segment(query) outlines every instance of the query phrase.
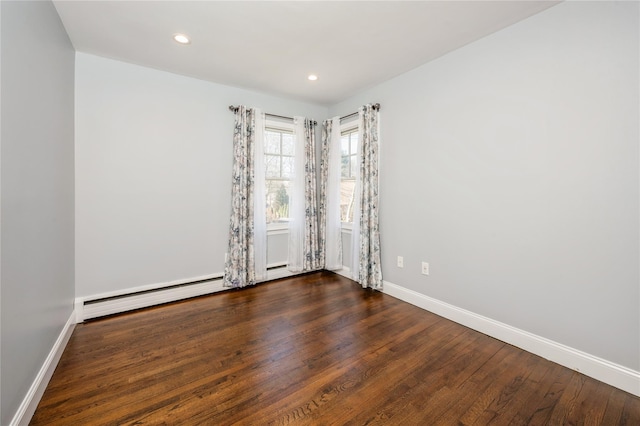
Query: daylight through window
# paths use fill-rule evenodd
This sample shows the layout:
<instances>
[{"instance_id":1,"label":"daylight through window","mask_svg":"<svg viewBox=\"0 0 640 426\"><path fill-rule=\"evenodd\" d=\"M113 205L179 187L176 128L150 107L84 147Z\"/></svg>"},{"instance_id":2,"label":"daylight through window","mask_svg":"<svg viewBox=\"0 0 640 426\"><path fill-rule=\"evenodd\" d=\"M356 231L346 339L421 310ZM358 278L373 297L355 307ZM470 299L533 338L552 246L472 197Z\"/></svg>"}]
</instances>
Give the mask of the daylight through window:
<instances>
[{"instance_id":1,"label":"daylight through window","mask_svg":"<svg viewBox=\"0 0 640 426\"><path fill-rule=\"evenodd\" d=\"M265 135L266 202L266 218L267 224L284 223L288 222L289 214L289 207L291 180L293 176L294 156L294 139L293 132L289 130L273 128L265 128Z\"/></svg>"},{"instance_id":2,"label":"daylight through window","mask_svg":"<svg viewBox=\"0 0 640 426\"><path fill-rule=\"evenodd\" d=\"M358 163L357 159L358 133L358 127L346 130L341 133L341 174L340 197L340 213L342 222L353 223L353 212L356 178Z\"/></svg>"}]
</instances>

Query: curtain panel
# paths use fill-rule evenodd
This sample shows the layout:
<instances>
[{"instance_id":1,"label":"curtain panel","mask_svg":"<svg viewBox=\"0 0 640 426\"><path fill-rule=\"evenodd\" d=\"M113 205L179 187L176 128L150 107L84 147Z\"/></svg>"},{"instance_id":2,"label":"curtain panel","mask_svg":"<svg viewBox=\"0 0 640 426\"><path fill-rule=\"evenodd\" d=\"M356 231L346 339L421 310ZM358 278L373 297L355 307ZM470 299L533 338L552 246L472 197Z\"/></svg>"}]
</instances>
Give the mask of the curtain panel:
<instances>
[{"instance_id":1,"label":"curtain panel","mask_svg":"<svg viewBox=\"0 0 640 426\"><path fill-rule=\"evenodd\" d=\"M255 124L255 154L254 167L255 171L254 176L254 248L255 270L255 278L256 282L267 280L267 234L266 211L266 177L265 150L265 115L260 109L254 108Z\"/></svg>"},{"instance_id":2,"label":"curtain panel","mask_svg":"<svg viewBox=\"0 0 640 426\"><path fill-rule=\"evenodd\" d=\"M357 274L353 276L363 287L381 290L383 285L382 280L380 244L379 212L379 112L377 108L369 104L359 108L359 122L360 142L358 152L360 160L360 168L356 186L358 188L359 210L354 212L354 228L356 222L355 218L359 217L358 235L352 234L358 252L357 263Z\"/></svg>"},{"instance_id":3,"label":"curtain panel","mask_svg":"<svg viewBox=\"0 0 640 426\"><path fill-rule=\"evenodd\" d=\"M295 148L294 173L291 191L288 266L291 272L304 272L322 268L333 270L342 269L342 240L340 214L341 148L340 118L336 117L323 123L320 169L320 201L316 196L315 122L301 117L294 117ZM223 285L227 287L244 287L266 279L266 237L265 194L264 115L258 110L240 106L235 109L235 119L233 143L232 192L228 253L225 263ZM382 289L379 218L379 174L379 112L374 105L365 105L359 109L359 140L357 151L359 166L355 172L354 215L351 240L352 261L350 266L352 277L365 288Z\"/></svg>"},{"instance_id":4,"label":"curtain panel","mask_svg":"<svg viewBox=\"0 0 640 426\"><path fill-rule=\"evenodd\" d=\"M260 111L240 106L235 110L235 120L233 142L232 189L228 248L224 271L223 286L228 287L242 287L255 284L257 279L262 279L266 274L266 230L265 232L264 247L260 247L260 240L256 248L255 230L257 221L259 229L264 218L264 206L262 206L262 217L256 215L256 206L259 213L261 207L256 205L256 188L265 184L256 181L256 169L264 171L264 167L256 166L256 157L259 163L264 161L262 156L257 158L256 147L263 145L262 139L257 141L257 136L262 137L261 129L256 130L256 116L261 116ZM263 119L257 118L258 125L263 126ZM256 272L256 257L261 268ZM263 151L258 148L258 154Z\"/></svg>"},{"instance_id":5,"label":"curtain panel","mask_svg":"<svg viewBox=\"0 0 640 426\"><path fill-rule=\"evenodd\" d=\"M320 249L318 243L318 213L316 189L315 122L301 117L294 117L294 131L295 145L294 176L292 188L292 197L290 209L288 267L291 272L304 272L318 269L322 267Z\"/></svg>"},{"instance_id":6,"label":"curtain panel","mask_svg":"<svg viewBox=\"0 0 640 426\"><path fill-rule=\"evenodd\" d=\"M319 244L319 266L329 270L337 270L342 269L342 242L340 212L340 190L341 168L340 133L340 117L323 121L321 148L320 169L319 183L320 187L318 240Z\"/></svg>"}]
</instances>

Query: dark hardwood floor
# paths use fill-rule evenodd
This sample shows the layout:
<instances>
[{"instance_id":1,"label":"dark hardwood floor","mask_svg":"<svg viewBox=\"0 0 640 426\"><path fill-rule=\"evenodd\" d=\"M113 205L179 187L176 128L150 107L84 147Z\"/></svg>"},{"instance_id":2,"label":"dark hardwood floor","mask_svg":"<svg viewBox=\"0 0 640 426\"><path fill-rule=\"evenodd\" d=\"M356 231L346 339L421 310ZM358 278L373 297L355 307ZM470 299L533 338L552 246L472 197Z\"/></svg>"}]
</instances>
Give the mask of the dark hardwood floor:
<instances>
[{"instance_id":1,"label":"dark hardwood floor","mask_svg":"<svg viewBox=\"0 0 640 426\"><path fill-rule=\"evenodd\" d=\"M364 290L351 281L331 273L321 272L133 312L77 325L65 351L32 420L31 425L141 425L145 424L264 425L279 424L346 425L382 424L395 425L640 425L640 399L627 393L381 293Z\"/></svg>"}]
</instances>

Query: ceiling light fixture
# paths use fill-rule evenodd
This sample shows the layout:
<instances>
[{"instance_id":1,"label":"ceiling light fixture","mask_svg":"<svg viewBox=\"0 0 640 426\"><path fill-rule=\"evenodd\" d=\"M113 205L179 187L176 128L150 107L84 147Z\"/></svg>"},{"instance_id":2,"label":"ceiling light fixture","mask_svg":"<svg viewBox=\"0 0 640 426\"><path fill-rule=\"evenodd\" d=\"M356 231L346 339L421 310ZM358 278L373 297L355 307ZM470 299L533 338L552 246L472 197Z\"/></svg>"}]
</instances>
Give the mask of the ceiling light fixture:
<instances>
[{"instance_id":1,"label":"ceiling light fixture","mask_svg":"<svg viewBox=\"0 0 640 426\"><path fill-rule=\"evenodd\" d=\"M313 74L311 74L307 76L308 80L313 81L314 81L318 80L318 76Z\"/></svg>"},{"instance_id":2,"label":"ceiling light fixture","mask_svg":"<svg viewBox=\"0 0 640 426\"><path fill-rule=\"evenodd\" d=\"M173 39L177 42L181 44L190 44L190 40L186 35L178 33L173 35Z\"/></svg>"}]
</instances>

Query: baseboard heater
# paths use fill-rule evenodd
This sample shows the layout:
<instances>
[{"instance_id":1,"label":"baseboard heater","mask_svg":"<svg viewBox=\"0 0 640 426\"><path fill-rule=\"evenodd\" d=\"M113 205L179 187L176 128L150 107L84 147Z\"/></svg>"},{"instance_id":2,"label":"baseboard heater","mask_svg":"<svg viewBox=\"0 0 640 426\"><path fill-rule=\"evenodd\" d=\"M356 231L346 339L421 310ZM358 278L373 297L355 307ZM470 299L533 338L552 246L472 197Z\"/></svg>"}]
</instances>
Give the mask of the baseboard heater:
<instances>
[{"instance_id":1,"label":"baseboard heater","mask_svg":"<svg viewBox=\"0 0 640 426\"><path fill-rule=\"evenodd\" d=\"M88 320L129 311L213 293L229 289L222 285L223 274L215 274L210 276L178 281L145 287L139 287L115 293L103 294L85 298L77 298L75 303L76 319L78 323ZM286 264L272 264L267 266L267 281L291 275L286 268Z\"/></svg>"},{"instance_id":2,"label":"baseboard heater","mask_svg":"<svg viewBox=\"0 0 640 426\"><path fill-rule=\"evenodd\" d=\"M115 314L128 311L213 293L227 289L222 284L222 274L203 279L199 279L176 283L170 283L160 287L144 289L134 289L118 294L104 295L96 297L76 299L76 318L78 323L86 320Z\"/></svg>"}]
</instances>

